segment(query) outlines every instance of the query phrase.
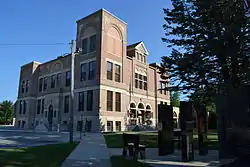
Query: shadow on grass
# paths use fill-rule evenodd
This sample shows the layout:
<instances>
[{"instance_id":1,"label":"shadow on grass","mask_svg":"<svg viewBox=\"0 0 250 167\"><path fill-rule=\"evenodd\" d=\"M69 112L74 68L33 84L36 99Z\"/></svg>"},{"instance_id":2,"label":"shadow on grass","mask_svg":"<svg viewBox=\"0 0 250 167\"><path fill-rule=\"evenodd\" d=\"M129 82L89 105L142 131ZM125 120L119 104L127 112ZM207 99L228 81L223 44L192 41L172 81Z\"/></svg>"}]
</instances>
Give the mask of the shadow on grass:
<instances>
[{"instance_id":1,"label":"shadow on grass","mask_svg":"<svg viewBox=\"0 0 250 167\"><path fill-rule=\"evenodd\" d=\"M77 145L79 143L64 143L62 144L52 144L44 146L40 146L24 148L14 149L0 149L0 167L52 167L60 167L61 164L64 160L73 150Z\"/></svg>"}]
</instances>

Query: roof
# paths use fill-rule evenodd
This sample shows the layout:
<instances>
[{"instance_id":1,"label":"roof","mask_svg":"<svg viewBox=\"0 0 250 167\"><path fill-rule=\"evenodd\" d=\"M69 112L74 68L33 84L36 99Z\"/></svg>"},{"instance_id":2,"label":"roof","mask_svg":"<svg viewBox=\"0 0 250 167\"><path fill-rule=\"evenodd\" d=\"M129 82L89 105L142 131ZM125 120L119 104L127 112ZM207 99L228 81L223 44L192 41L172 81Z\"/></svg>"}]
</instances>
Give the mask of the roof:
<instances>
[{"instance_id":1,"label":"roof","mask_svg":"<svg viewBox=\"0 0 250 167\"><path fill-rule=\"evenodd\" d=\"M142 41L135 43L127 46L127 48L134 48L142 42Z\"/></svg>"}]
</instances>

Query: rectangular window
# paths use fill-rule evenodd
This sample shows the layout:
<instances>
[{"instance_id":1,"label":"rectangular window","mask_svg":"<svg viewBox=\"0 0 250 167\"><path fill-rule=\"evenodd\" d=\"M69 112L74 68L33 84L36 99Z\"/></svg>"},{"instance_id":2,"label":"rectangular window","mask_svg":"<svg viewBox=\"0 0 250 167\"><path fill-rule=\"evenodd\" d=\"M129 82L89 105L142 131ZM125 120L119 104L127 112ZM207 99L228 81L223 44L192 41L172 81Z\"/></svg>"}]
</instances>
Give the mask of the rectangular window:
<instances>
[{"instance_id":1,"label":"rectangular window","mask_svg":"<svg viewBox=\"0 0 250 167\"><path fill-rule=\"evenodd\" d=\"M96 61L93 61L89 63L89 80L93 80L95 77L96 63Z\"/></svg>"},{"instance_id":2,"label":"rectangular window","mask_svg":"<svg viewBox=\"0 0 250 167\"><path fill-rule=\"evenodd\" d=\"M121 131L121 121L115 121L116 125L116 131Z\"/></svg>"},{"instance_id":3,"label":"rectangular window","mask_svg":"<svg viewBox=\"0 0 250 167\"><path fill-rule=\"evenodd\" d=\"M23 101L20 101L19 112L19 114L22 114L22 111Z\"/></svg>"},{"instance_id":4,"label":"rectangular window","mask_svg":"<svg viewBox=\"0 0 250 167\"><path fill-rule=\"evenodd\" d=\"M44 111L44 99L42 99L41 102L41 112L43 115Z\"/></svg>"},{"instance_id":5,"label":"rectangular window","mask_svg":"<svg viewBox=\"0 0 250 167\"><path fill-rule=\"evenodd\" d=\"M92 35L90 38L90 52L92 52L96 50L96 35Z\"/></svg>"},{"instance_id":6,"label":"rectangular window","mask_svg":"<svg viewBox=\"0 0 250 167\"><path fill-rule=\"evenodd\" d=\"M40 78L39 81L39 92L42 92L43 86L43 78Z\"/></svg>"},{"instance_id":7,"label":"rectangular window","mask_svg":"<svg viewBox=\"0 0 250 167\"><path fill-rule=\"evenodd\" d=\"M66 87L69 87L71 83L71 71L67 71L66 74Z\"/></svg>"},{"instance_id":8,"label":"rectangular window","mask_svg":"<svg viewBox=\"0 0 250 167\"><path fill-rule=\"evenodd\" d=\"M83 111L84 109L84 92L79 92L79 96L78 107L78 111Z\"/></svg>"},{"instance_id":9,"label":"rectangular window","mask_svg":"<svg viewBox=\"0 0 250 167\"><path fill-rule=\"evenodd\" d=\"M83 40L82 38L82 54L86 54L88 51L87 50L88 42L88 38L84 38Z\"/></svg>"},{"instance_id":10,"label":"rectangular window","mask_svg":"<svg viewBox=\"0 0 250 167\"><path fill-rule=\"evenodd\" d=\"M167 93L167 85L168 84L164 83L164 95L168 94Z\"/></svg>"},{"instance_id":11,"label":"rectangular window","mask_svg":"<svg viewBox=\"0 0 250 167\"><path fill-rule=\"evenodd\" d=\"M138 78L138 73L135 73L135 88L138 88L138 81L139 83Z\"/></svg>"},{"instance_id":12,"label":"rectangular window","mask_svg":"<svg viewBox=\"0 0 250 167\"><path fill-rule=\"evenodd\" d=\"M120 65L115 65L115 80L116 82L120 82L120 68L121 70Z\"/></svg>"},{"instance_id":13,"label":"rectangular window","mask_svg":"<svg viewBox=\"0 0 250 167\"><path fill-rule=\"evenodd\" d=\"M147 76L143 76L144 88L144 90L147 90Z\"/></svg>"},{"instance_id":14,"label":"rectangular window","mask_svg":"<svg viewBox=\"0 0 250 167\"><path fill-rule=\"evenodd\" d=\"M92 91L87 91L87 109L88 111L92 111L93 107L93 91L91 90Z\"/></svg>"},{"instance_id":15,"label":"rectangular window","mask_svg":"<svg viewBox=\"0 0 250 167\"><path fill-rule=\"evenodd\" d=\"M64 113L68 113L69 111L69 99L70 101L69 96L65 96L64 99Z\"/></svg>"},{"instance_id":16,"label":"rectangular window","mask_svg":"<svg viewBox=\"0 0 250 167\"><path fill-rule=\"evenodd\" d=\"M51 88L55 88L55 84L56 80L55 75L52 75L51 78Z\"/></svg>"},{"instance_id":17,"label":"rectangular window","mask_svg":"<svg viewBox=\"0 0 250 167\"><path fill-rule=\"evenodd\" d=\"M24 99L23 104L23 114L25 114L26 113L27 103Z\"/></svg>"},{"instance_id":18,"label":"rectangular window","mask_svg":"<svg viewBox=\"0 0 250 167\"><path fill-rule=\"evenodd\" d=\"M25 89L25 81L22 81L21 89L21 93L24 93Z\"/></svg>"},{"instance_id":19,"label":"rectangular window","mask_svg":"<svg viewBox=\"0 0 250 167\"><path fill-rule=\"evenodd\" d=\"M46 76L44 79L44 85L43 90L46 91L47 89L47 82L48 78Z\"/></svg>"},{"instance_id":20,"label":"rectangular window","mask_svg":"<svg viewBox=\"0 0 250 167\"><path fill-rule=\"evenodd\" d=\"M111 91L107 91L107 111L113 111L113 92Z\"/></svg>"},{"instance_id":21,"label":"rectangular window","mask_svg":"<svg viewBox=\"0 0 250 167\"><path fill-rule=\"evenodd\" d=\"M57 87L60 87L61 85L61 73L57 74Z\"/></svg>"},{"instance_id":22,"label":"rectangular window","mask_svg":"<svg viewBox=\"0 0 250 167\"><path fill-rule=\"evenodd\" d=\"M26 92L30 91L29 90L29 80L27 80L26 83Z\"/></svg>"},{"instance_id":23,"label":"rectangular window","mask_svg":"<svg viewBox=\"0 0 250 167\"><path fill-rule=\"evenodd\" d=\"M41 99L38 99L37 102L37 114L40 114L41 110Z\"/></svg>"},{"instance_id":24,"label":"rectangular window","mask_svg":"<svg viewBox=\"0 0 250 167\"><path fill-rule=\"evenodd\" d=\"M113 63L112 63L108 61L107 64L107 78L108 80L112 80L113 79L112 75L113 77Z\"/></svg>"},{"instance_id":25,"label":"rectangular window","mask_svg":"<svg viewBox=\"0 0 250 167\"><path fill-rule=\"evenodd\" d=\"M87 78L86 74L87 76L87 64L85 63L83 64L81 64L81 73L80 80L82 81L86 81L86 76Z\"/></svg>"},{"instance_id":26,"label":"rectangular window","mask_svg":"<svg viewBox=\"0 0 250 167\"><path fill-rule=\"evenodd\" d=\"M107 121L107 131L109 132L113 132L113 121Z\"/></svg>"},{"instance_id":27,"label":"rectangular window","mask_svg":"<svg viewBox=\"0 0 250 167\"><path fill-rule=\"evenodd\" d=\"M115 110L118 112L122 111L121 110L121 93L116 92L115 95Z\"/></svg>"}]
</instances>

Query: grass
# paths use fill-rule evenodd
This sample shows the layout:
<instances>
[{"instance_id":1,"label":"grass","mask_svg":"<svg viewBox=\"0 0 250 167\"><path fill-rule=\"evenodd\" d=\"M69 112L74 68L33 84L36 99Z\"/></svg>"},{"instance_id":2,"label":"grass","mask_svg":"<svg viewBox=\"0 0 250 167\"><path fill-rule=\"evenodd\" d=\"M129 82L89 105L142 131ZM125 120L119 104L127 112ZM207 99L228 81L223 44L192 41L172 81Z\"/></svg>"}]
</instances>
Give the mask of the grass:
<instances>
[{"instance_id":1,"label":"grass","mask_svg":"<svg viewBox=\"0 0 250 167\"><path fill-rule=\"evenodd\" d=\"M146 145L147 148L157 148L158 146L158 133L156 132L125 132L128 133L135 133L140 135L140 143ZM123 133L105 133L104 135L106 142L107 146L110 148L121 148L123 147L122 134ZM217 133L215 132L208 132L208 149L213 150L218 149L218 140ZM198 147L198 135L196 134L194 134L194 146L196 150Z\"/></svg>"},{"instance_id":2,"label":"grass","mask_svg":"<svg viewBox=\"0 0 250 167\"><path fill-rule=\"evenodd\" d=\"M0 149L0 167L60 167L61 164L64 160L72 151L77 145L78 143L65 143L61 144L52 144L44 146L40 146L24 148L10 149Z\"/></svg>"},{"instance_id":3,"label":"grass","mask_svg":"<svg viewBox=\"0 0 250 167\"><path fill-rule=\"evenodd\" d=\"M147 164L133 161L134 160L127 159L121 156L113 156L109 159L111 160L112 167L153 167Z\"/></svg>"}]
</instances>

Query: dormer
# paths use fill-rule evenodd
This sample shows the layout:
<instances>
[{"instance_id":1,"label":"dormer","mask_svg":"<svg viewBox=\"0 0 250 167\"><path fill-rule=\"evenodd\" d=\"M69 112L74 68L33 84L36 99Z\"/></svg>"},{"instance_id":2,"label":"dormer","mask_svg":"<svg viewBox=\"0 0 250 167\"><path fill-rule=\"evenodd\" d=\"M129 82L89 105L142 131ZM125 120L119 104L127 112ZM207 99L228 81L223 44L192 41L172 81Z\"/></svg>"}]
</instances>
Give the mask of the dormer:
<instances>
[{"instance_id":1,"label":"dormer","mask_svg":"<svg viewBox=\"0 0 250 167\"><path fill-rule=\"evenodd\" d=\"M136 43L135 43L131 45L127 46L127 56L128 56L138 61L143 63L147 63L147 57L149 53L148 52L143 42L138 42Z\"/></svg>"}]
</instances>

